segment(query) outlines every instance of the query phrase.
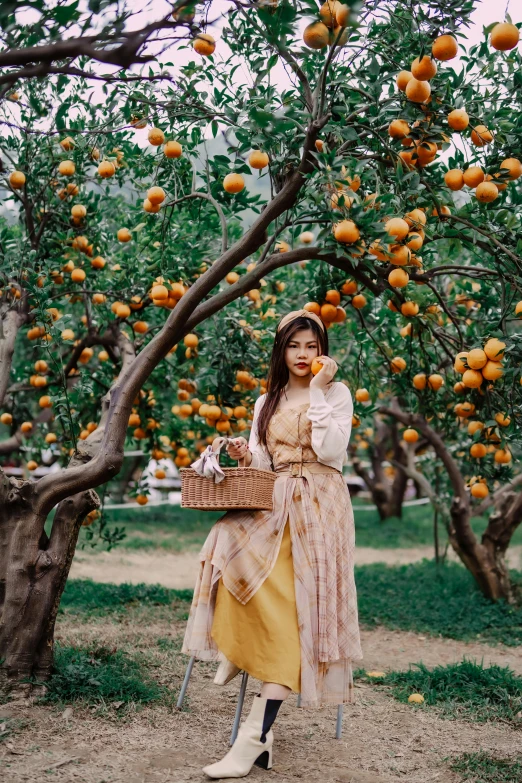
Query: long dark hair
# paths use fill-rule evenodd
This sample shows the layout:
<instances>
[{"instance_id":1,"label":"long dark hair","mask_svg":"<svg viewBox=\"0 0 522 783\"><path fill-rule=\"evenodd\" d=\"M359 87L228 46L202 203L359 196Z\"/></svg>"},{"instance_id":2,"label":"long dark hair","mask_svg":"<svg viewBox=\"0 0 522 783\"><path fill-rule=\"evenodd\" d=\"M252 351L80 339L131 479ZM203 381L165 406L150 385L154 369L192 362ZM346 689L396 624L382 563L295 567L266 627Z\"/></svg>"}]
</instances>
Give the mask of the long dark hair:
<instances>
[{"instance_id":1,"label":"long dark hair","mask_svg":"<svg viewBox=\"0 0 522 783\"><path fill-rule=\"evenodd\" d=\"M285 353L287 345L297 331L311 328L318 343L318 355L328 355L329 348L326 328L322 329L314 319L301 316L290 322L279 331L277 331L271 356L267 380L267 386L266 399L263 403L258 422L258 441L267 446L267 431L269 422L278 405L282 392L289 379L289 371L285 361Z\"/></svg>"}]
</instances>

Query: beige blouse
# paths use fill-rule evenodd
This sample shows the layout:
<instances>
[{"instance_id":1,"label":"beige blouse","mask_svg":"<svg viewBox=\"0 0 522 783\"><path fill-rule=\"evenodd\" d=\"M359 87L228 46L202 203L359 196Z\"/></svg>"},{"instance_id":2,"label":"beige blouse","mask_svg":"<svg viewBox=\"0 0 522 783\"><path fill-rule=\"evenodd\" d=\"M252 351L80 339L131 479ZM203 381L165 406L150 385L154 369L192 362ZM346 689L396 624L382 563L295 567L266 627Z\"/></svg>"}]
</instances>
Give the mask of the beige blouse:
<instances>
[{"instance_id":1,"label":"beige blouse","mask_svg":"<svg viewBox=\"0 0 522 783\"><path fill-rule=\"evenodd\" d=\"M342 472L342 467L348 462L347 450L352 428L353 404L351 393L347 386L341 382L332 382L325 391L310 386L310 404L305 414L312 423L312 447L319 461ZM249 441L249 448L252 454L252 467L273 470L273 464L269 453L265 446L259 442L257 425L261 409L267 395L263 394L256 400Z\"/></svg>"}]
</instances>

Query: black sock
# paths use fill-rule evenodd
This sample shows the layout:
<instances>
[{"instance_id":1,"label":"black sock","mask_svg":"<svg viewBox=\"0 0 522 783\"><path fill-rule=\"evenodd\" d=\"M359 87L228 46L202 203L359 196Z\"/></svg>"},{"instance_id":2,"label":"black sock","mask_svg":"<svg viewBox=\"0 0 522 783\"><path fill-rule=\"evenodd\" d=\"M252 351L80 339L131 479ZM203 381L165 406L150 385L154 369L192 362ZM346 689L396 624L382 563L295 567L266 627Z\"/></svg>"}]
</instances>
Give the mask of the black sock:
<instances>
[{"instance_id":1,"label":"black sock","mask_svg":"<svg viewBox=\"0 0 522 783\"><path fill-rule=\"evenodd\" d=\"M260 739L262 743L266 743L266 736L273 724L277 716L280 707L284 700L267 699L264 716L263 718L262 733Z\"/></svg>"}]
</instances>

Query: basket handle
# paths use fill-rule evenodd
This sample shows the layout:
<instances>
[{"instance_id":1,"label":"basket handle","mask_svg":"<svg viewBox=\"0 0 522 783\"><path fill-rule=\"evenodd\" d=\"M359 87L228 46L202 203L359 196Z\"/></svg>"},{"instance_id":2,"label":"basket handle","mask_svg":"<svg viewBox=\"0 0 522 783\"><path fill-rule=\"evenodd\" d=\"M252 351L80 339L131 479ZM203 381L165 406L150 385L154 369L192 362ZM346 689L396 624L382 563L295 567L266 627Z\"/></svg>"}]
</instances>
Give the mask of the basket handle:
<instances>
[{"instance_id":1,"label":"basket handle","mask_svg":"<svg viewBox=\"0 0 522 783\"><path fill-rule=\"evenodd\" d=\"M235 439L225 436L217 436L212 443L212 449L217 455L217 460L219 464L219 458L221 453L221 449L229 442ZM242 467L246 467L245 462L245 457L238 459L238 466Z\"/></svg>"}]
</instances>

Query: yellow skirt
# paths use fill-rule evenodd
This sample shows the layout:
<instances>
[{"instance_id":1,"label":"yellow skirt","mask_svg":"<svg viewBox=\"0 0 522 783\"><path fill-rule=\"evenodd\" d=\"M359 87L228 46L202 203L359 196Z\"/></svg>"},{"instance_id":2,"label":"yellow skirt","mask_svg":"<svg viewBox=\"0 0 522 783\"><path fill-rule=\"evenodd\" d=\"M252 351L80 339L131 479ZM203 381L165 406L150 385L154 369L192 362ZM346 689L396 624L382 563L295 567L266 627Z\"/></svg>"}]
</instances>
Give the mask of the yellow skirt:
<instances>
[{"instance_id":1,"label":"yellow skirt","mask_svg":"<svg viewBox=\"0 0 522 783\"><path fill-rule=\"evenodd\" d=\"M220 651L234 664L258 680L285 685L296 693L300 693L300 644L294 582L294 573L290 531L288 521L285 527L280 550L275 565L266 580L247 603L243 605L228 591L220 578L218 586L212 630L212 636Z\"/></svg>"}]
</instances>

